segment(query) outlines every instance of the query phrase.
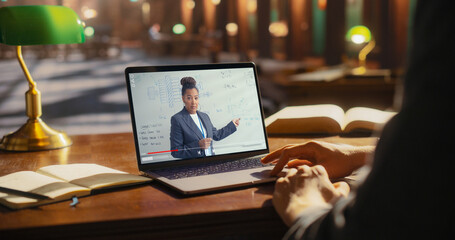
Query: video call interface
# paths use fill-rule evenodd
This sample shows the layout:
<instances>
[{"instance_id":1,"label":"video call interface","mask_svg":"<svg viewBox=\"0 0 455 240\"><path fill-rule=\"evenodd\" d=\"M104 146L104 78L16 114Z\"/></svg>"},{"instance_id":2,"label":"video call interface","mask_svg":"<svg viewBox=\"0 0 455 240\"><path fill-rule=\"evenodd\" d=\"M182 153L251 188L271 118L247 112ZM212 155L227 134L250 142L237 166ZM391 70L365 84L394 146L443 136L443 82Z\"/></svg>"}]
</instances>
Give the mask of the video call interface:
<instances>
[{"instance_id":1,"label":"video call interface","mask_svg":"<svg viewBox=\"0 0 455 240\"><path fill-rule=\"evenodd\" d=\"M234 119L240 118L236 131L219 141L213 141L212 146L214 156L267 149L266 140L253 67L244 68L197 70L162 72L130 73L129 77L138 144L142 164L149 163L156 163L169 161L184 160L193 157L181 158L174 157L176 152L188 151L192 149L171 149L171 117L182 110L185 106L182 97L182 87L180 80L184 77L193 77L196 81L196 86L199 92L198 101L198 111L208 115L213 126L218 130L225 126Z\"/></svg>"}]
</instances>

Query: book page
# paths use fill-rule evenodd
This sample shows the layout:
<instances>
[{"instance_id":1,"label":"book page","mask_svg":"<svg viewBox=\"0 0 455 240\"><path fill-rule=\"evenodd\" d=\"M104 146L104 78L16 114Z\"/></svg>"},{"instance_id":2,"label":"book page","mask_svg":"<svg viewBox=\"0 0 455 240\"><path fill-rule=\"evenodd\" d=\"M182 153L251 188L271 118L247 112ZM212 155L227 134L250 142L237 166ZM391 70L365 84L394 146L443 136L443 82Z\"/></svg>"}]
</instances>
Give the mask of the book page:
<instances>
[{"instance_id":1,"label":"book page","mask_svg":"<svg viewBox=\"0 0 455 240\"><path fill-rule=\"evenodd\" d=\"M19 196L12 194L0 193L1 202L12 208L19 208L22 206L34 205L43 202L51 202L66 199L72 196L82 196L90 194L90 189L79 186L69 183L31 171L21 171L0 177L0 186L22 191L35 193L47 196L54 199L46 200L40 200Z\"/></svg>"},{"instance_id":2,"label":"book page","mask_svg":"<svg viewBox=\"0 0 455 240\"><path fill-rule=\"evenodd\" d=\"M359 128L365 129L374 130L384 124L392 117L397 113L395 112L383 111L375 109L363 107L350 108L346 113L345 120L345 126L343 126L344 130L347 132L351 131L355 129L361 129Z\"/></svg>"},{"instance_id":3,"label":"book page","mask_svg":"<svg viewBox=\"0 0 455 240\"><path fill-rule=\"evenodd\" d=\"M344 67L340 67L336 66L338 67L334 67L317 70L312 72L308 72L296 74L290 76L289 79L293 81L325 81L327 82L342 78L345 74L345 70L346 71Z\"/></svg>"},{"instance_id":4,"label":"book page","mask_svg":"<svg viewBox=\"0 0 455 240\"><path fill-rule=\"evenodd\" d=\"M323 104L319 105L293 106L285 108L269 117L265 121L268 133L307 133L314 132L319 133L323 132L336 133L341 132L341 125L344 120L344 111L339 106L328 104Z\"/></svg>"},{"instance_id":5,"label":"book page","mask_svg":"<svg viewBox=\"0 0 455 240\"><path fill-rule=\"evenodd\" d=\"M120 185L124 185L150 181L152 179L131 174L96 164L68 164L66 165L53 165L40 168L37 172L50 176L61 179L65 181L92 189L95 189Z\"/></svg>"}]
</instances>

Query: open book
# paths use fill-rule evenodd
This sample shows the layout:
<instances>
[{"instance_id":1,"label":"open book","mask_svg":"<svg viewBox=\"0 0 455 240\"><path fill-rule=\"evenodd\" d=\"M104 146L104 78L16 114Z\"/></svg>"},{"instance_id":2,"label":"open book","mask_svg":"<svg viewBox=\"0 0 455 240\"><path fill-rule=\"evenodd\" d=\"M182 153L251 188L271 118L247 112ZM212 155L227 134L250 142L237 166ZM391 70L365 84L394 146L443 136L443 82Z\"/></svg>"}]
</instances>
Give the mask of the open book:
<instances>
[{"instance_id":1,"label":"open book","mask_svg":"<svg viewBox=\"0 0 455 240\"><path fill-rule=\"evenodd\" d=\"M113 169L95 164L70 164L66 165L53 165L42 167L35 172L31 171L23 171L17 172L0 177L0 187L43 195L50 198L41 200L9 193L0 192L0 203L12 209L17 209L35 206L70 199L75 196L78 197L90 195L92 190L109 188L144 183L152 180L149 178L135 175Z\"/></svg>"},{"instance_id":2,"label":"open book","mask_svg":"<svg viewBox=\"0 0 455 240\"><path fill-rule=\"evenodd\" d=\"M396 112L383 111L371 108L359 107L352 108L345 112L339 106L328 104L322 104L320 105L296 106L287 107L272 115L265 120L266 127L269 134L306 134L310 133L319 134L332 134L353 133L357 132L366 133L370 133L379 128L389 120Z\"/></svg>"}]
</instances>

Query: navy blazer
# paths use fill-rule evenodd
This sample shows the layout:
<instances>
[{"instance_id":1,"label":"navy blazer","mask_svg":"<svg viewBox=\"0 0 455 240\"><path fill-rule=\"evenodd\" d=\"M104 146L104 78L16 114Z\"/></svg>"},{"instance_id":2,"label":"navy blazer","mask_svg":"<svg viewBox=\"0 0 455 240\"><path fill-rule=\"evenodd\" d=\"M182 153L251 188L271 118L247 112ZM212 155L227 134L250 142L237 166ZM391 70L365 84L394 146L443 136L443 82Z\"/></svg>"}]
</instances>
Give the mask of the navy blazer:
<instances>
[{"instance_id":1,"label":"navy blazer","mask_svg":"<svg viewBox=\"0 0 455 240\"><path fill-rule=\"evenodd\" d=\"M174 158L188 158L205 157L205 151L199 147L199 140L203 139L202 133L191 117L186 108L185 108L171 117L171 123L170 140L171 150L175 150L178 149L178 151L172 151L171 153ZM211 138L216 141L222 140L237 130L237 128L232 121L224 127L218 130L213 126L208 115L202 112L197 111L198 116L200 119L207 132L206 138ZM212 155L215 155L212 144L211 142Z\"/></svg>"}]
</instances>

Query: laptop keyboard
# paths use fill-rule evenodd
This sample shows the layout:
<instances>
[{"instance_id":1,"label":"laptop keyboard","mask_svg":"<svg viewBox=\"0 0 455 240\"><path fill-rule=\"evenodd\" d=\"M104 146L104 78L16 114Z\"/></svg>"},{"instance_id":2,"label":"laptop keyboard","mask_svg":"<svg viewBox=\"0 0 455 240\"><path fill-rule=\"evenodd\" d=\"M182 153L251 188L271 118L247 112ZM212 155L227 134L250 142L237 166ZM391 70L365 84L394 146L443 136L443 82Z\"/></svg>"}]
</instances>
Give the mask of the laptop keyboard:
<instances>
[{"instance_id":1,"label":"laptop keyboard","mask_svg":"<svg viewBox=\"0 0 455 240\"><path fill-rule=\"evenodd\" d=\"M250 169L264 167L264 166L260 161L261 157L252 157L254 158L249 158L231 161L224 162L206 163L190 167L188 166L177 167L154 170L154 172L160 175L169 179L175 179L192 177L219 173L230 172L240 170Z\"/></svg>"}]
</instances>

